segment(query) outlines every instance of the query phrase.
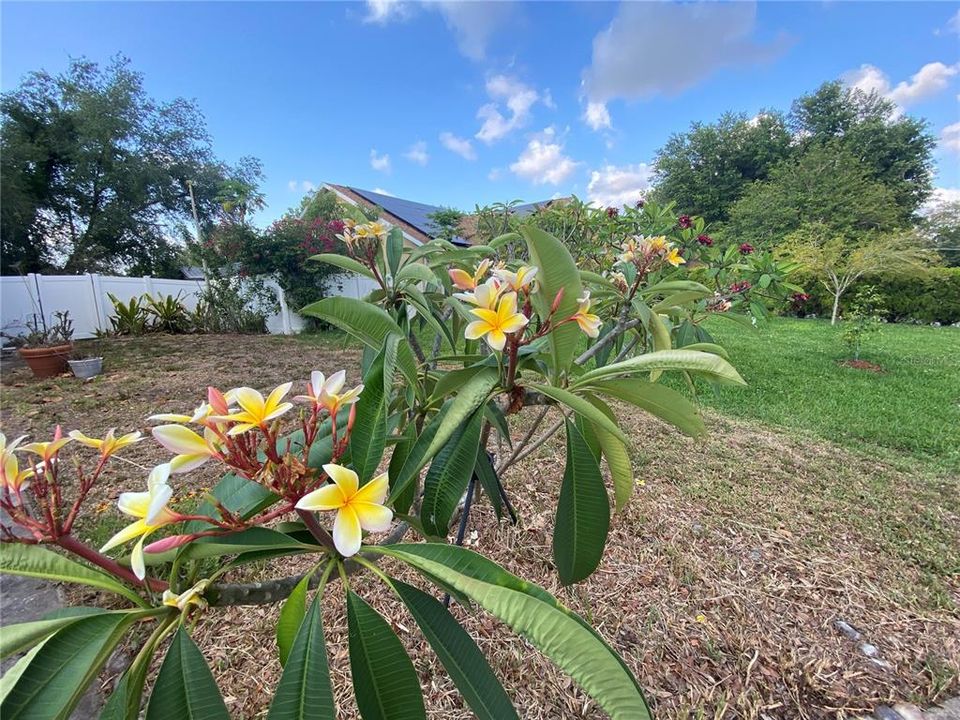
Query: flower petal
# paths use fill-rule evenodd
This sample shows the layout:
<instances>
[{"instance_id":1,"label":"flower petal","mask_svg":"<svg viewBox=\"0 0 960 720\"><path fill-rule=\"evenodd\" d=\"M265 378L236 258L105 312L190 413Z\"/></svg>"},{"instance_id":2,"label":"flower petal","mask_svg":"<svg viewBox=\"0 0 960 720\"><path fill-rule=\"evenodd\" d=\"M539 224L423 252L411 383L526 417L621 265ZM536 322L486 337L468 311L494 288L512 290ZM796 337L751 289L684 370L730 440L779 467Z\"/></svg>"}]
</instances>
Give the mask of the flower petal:
<instances>
[{"instance_id":1,"label":"flower petal","mask_svg":"<svg viewBox=\"0 0 960 720\"><path fill-rule=\"evenodd\" d=\"M330 394L336 394L340 392L345 382L345 370L340 370L331 375L324 385L324 391Z\"/></svg>"},{"instance_id":2,"label":"flower petal","mask_svg":"<svg viewBox=\"0 0 960 720\"><path fill-rule=\"evenodd\" d=\"M126 515L137 518L144 519L147 515L149 510L151 499L151 493L147 492L125 492L120 494L118 501L118 507L120 511Z\"/></svg>"},{"instance_id":3,"label":"flower petal","mask_svg":"<svg viewBox=\"0 0 960 720\"><path fill-rule=\"evenodd\" d=\"M163 446L170 451L177 454L202 454L211 455L211 450L202 437L192 430L180 425L163 425L152 429L152 433L155 439Z\"/></svg>"},{"instance_id":4,"label":"flower petal","mask_svg":"<svg viewBox=\"0 0 960 720\"><path fill-rule=\"evenodd\" d=\"M292 387L293 382L288 382L278 386L270 393L265 402L265 409L271 412L276 407L279 405L281 400L288 394ZM289 407L293 407L289 403L285 403Z\"/></svg>"},{"instance_id":5,"label":"flower petal","mask_svg":"<svg viewBox=\"0 0 960 720\"><path fill-rule=\"evenodd\" d=\"M339 509L345 504L346 500L340 487L335 483L330 483L319 488L303 496L296 504L297 509L313 511L325 511Z\"/></svg>"},{"instance_id":6,"label":"flower petal","mask_svg":"<svg viewBox=\"0 0 960 720\"><path fill-rule=\"evenodd\" d=\"M491 328L490 324L482 320L477 320L468 324L465 329L465 339L474 340L483 337Z\"/></svg>"},{"instance_id":7,"label":"flower petal","mask_svg":"<svg viewBox=\"0 0 960 720\"><path fill-rule=\"evenodd\" d=\"M345 557L353 556L360 550L362 538L362 530L358 517L350 505L346 505L337 512L333 530L333 539L338 552Z\"/></svg>"},{"instance_id":8,"label":"flower petal","mask_svg":"<svg viewBox=\"0 0 960 720\"><path fill-rule=\"evenodd\" d=\"M393 518L393 514L391 510L383 505L365 502L358 502L354 501L350 506L354 511L362 528L370 532L381 532L387 530L391 525Z\"/></svg>"},{"instance_id":9,"label":"flower petal","mask_svg":"<svg viewBox=\"0 0 960 720\"><path fill-rule=\"evenodd\" d=\"M265 402L261 393L252 388L246 387L241 387L236 389L236 393L235 398L243 410L252 415L258 418L263 412Z\"/></svg>"},{"instance_id":10,"label":"flower petal","mask_svg":"<svg viewBox=\"0 0 960 720\"><path fill-rule=\"evenodd\" d=\"M73 430L68 433L69 437L86 446L98 449L102 446L103 441L99 439L89 437L77 430Z\"/></svg>"},{"instance_id":11,"label":"flower petal","mask_svg":"<svg viewBox=\"0 0 960 720\"><path fill-rule=\"evenodd\" d=\"M173 457L170 462L171 472L175 474L181 474L190 471L199 467L212 458L209 454L204 453L202 454L183 454Z\"/></svg>"},{"instance_id":12,"label":"flower petal","mask_svg":"<svg viewBox=\"0 0 960 720\"><path fill-rule=\"evenodd\" d=\"M373 503L382 505L387 496L389 489L389 481L387 472L382 474L374 478L361 487L354 496L353 500L359 502Z\"/></svg>"},{"instance_id":13,"label":"flower petal","mask_svg":"<svg viewBox=\"0 0 960 720\"><path fill-rule=\"evenodd\" d=\"M149 526L158 526L166 508L166 505L173 496L173 490L165 484L158 487L151 497L145 521Z\"/></svg>"},{"instance_id":14,"label":"flower petal","mask_svg":"<svg viewBox=\"0 0 960 720\"><path fill-rule=\"evenodd\" d=\"M285 402L280 404L263 418L266 421L274 419L282 415L288 411L293 407L293 404L289 402Z\"/></svg>"},{"instance_id":15,"label":"flower petal","mask_svg":"<svg viewBox=\"0 0 960 720\"><path fill-rule=\"evenodd\" d=\"M146 537L152 531L148 530L138 541L134 547L130 558L131 568L134 574L138 579L143 580L146 574L145 570L144 551L144 541Z\"/></svg>"},{"instance_id":16,"label":"flower petal","mask_svg":"<svg viewBox=\"0 0 960 720\"><path fill-rule=\"evenodd\" d=\"M357 474L352 470L342 466L334 464L325 464L322 468L326 473L339 487L343 493L345 500L348 501L356 494L359 486L359 480Z\"/></svg>"},{"instance_id":17,"label":"flower petal","mask_svg":"<svg viewBox=\"0 0 960 720\"><path fill-rule=\"evenodd\" d=\"M511 333L519 331L528 324L528 320L524 315L517 313L503 321L500 325L501 330L506 333Z\"/></svg>"},{"instance_id":18,"label":"flower petal","mask_svg":"<svg viewBox=\"0 0 960 720\"><path fill-rule=\"evenodd\" d=\"M318 397L325 382L325 377L323 372L317 370L311 371L311 377L308 386L308 391L311 392L313 397Z\"/></svg>"},{"instance_id":19,"label":"flower petal","mask_svg":"<svg viewBox=\"0 0 960 720\"><path fill-rule=\"evenodd\" d=\"M506 340L506 335L501 329L497 328L491 330L486 336L486 341L491 348L498 351L502 351L504 348Z\"/></svg>"},{"instance_id":20,"label":"flower petal","mask_svg":"<svg viewBox=\"0 0 960 720\"><path fill-rule=\"evenodd\" d=\"M126 543L133 539L142 535L146 532L148 527L143 520L137 520L119 531L113 536L100 548L100 552L105 552L113 548Z\"/></svg>"}]
</instances>

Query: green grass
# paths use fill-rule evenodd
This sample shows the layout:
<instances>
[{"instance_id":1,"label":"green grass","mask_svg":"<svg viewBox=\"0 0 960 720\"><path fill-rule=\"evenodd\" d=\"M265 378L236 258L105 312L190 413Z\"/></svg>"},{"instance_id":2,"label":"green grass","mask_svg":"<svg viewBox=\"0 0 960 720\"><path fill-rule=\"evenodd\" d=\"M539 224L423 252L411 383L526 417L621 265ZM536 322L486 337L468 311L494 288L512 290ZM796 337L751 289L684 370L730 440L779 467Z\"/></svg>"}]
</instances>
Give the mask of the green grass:
<instances>
[{"instance_id":1,"label":"green grass","mask_svg":"<svg viewBox=\"0 0 960 720\"><path fill-rule=\"evenodd\" d=\"M884 368L881 374L839 365L851 355L840 339L841 325L831 327L828 321L779 318L753 332L732 323L714 320L707 328L730 353L731 360L749 384L746 388L726 387L702 393L701 402L725 414L810 433L835 442L862 448L864 443L901 452L947 470L960 470L960 329L886 324L880 333L868 337L860 357Z\"/></svg>"}]
</instances>

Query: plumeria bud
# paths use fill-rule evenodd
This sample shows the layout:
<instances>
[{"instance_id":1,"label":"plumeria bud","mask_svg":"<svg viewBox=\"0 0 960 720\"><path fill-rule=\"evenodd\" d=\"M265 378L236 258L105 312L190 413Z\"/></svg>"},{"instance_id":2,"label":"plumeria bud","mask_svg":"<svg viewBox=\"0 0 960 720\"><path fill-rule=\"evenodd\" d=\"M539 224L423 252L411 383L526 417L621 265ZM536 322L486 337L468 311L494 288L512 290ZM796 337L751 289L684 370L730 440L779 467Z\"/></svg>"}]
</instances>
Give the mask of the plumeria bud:
<instances>
[{"instance_id":1,"label":"plumeria bud","mask_svg":"<svg viewBox=\"0 0 960 720\"><path fill-rule=\"evenodd\" d=\"M747 243L742 243L739 247L739 252L743 255L748 255L753 253L755 249L751 244Z\"/></svg>"},{"instance_id":2,"label":"plumeria bud","mask_svg":"<svg viewBox=\"0 0 960 720\"><path fill-rule=\"evenodd\" d=\"M560 288L557 293L551 307L550 313L552 314L558 311L560 305L562 301L564 293L564 288Z\"/></svg>"},{"instance_id":3,"label":"plumeria bud","mask_svg":"<svg viewBox=\"0 0 960 720\"><path fill-rule=\"evenodd\" d=\"M357 407L355 403L350 406L350 410L348 418L347 429L348 435L352 430L355 422L357 411Z\"/></svg>"},{"instance_id":4,"label":"plumeria bud","mask_svg":"<svg viewBox=\"0 0 960 720\"><path fill-rule=\"evenodd\" d=\"M606 213L609 218L616 218L619 214L619 210L615 207L606 207Z\"/></svg>"},{"instance_id":5,"label":"plumeria bud","mask_svg":"<svg viewBox=\"0 0 960 720\"><path fill-rule=\"evenodd\" d=\"M712 246L714 241L709 235L705 234L700 234L697 238L697 242L701 245L708 247Z\"/></svg>"},{"instance_id":6,"label":"plumeria bud","mask_svg":"<svg viewBox=\"0 0 960 720\"><path fill-rule=\"evenodd\" d=\"M154 542L148 545L144 548L144 552L152 554L160 553L186 545L198 536L195 534L183 534L170 536Z\"/></svg>"},{"instance_id":7,"label":"plumeria bud","mask_svg":"<svg viewBox=\"0 0 960 720\"><path fill-rule=\"evenodd\" d=\"M678 223L679 227L683 229L687 229L691 227L693 223L691 217L685 214L678 217Z\"/></svg>"}]
</instances>

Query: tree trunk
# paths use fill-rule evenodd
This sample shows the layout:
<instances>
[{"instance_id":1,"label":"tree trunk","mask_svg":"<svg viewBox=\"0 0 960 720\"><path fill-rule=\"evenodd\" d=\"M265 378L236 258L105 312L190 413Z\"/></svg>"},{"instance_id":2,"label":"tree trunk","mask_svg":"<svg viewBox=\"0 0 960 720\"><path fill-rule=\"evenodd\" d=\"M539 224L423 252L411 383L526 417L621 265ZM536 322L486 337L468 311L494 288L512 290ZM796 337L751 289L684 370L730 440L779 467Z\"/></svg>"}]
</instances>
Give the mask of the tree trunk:
<instances>
[{"instance_id":1,"label":"tree trunk","mask_svg":"<svg viewBox=\"0 0 960 720\"><path fill-rule=\"evenodd\" d=\"M831 324L833 326L835 325L838 317L839 302L841 293L842 292L838 290L834 290L834 299L832 311Z\"/></svg>"}]
</instances>

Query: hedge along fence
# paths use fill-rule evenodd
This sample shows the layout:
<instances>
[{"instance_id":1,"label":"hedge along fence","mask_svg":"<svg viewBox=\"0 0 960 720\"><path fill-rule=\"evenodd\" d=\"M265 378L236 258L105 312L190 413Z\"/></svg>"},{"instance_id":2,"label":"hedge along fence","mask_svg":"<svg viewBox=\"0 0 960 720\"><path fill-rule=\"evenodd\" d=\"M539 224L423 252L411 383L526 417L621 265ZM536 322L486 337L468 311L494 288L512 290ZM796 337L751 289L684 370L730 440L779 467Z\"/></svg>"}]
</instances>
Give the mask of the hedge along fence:
<instances>
[{"instance_id":1,"label":"hedge along fence","mask_svg":"<svg viewBox=\"0 0 960 720\"><path fill-rule=\"evenodd\" d=\"M960 268L941 268L931 268L929 273L922 277L885 274L863 277L841 298L841 309L845 310L857 288L872 285L883 298L888 320L902 322L911 320L926 323L938 322L942 324L960 323ZM832 305L832 295L812 276L796 276L793 281L804 288L812 297L800 312L804 314L814 313L829 317Z\"/></svg>"}]
</instances>

